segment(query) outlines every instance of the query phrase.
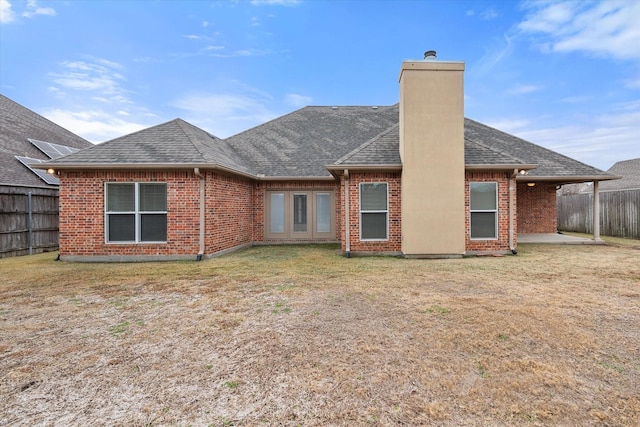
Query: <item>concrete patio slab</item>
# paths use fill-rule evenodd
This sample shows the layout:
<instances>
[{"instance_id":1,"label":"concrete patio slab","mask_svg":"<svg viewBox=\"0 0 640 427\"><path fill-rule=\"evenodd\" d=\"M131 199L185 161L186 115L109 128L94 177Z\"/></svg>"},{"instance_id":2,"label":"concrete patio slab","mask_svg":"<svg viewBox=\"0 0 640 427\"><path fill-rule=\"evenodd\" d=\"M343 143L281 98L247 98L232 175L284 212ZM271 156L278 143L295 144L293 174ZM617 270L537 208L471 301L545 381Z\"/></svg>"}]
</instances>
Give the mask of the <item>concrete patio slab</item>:
<instances>
[{"instance_id":1,"label":"concrete patio slab","mask_svg":"<svg viewBox=\"0 0 640 427\"><path fill-rule=\"evenodd\" d=\"M535 234L518 234L517 241L520 244L525 244L529 243L536 244L558 244L575 245L604 244L603 240L596 240L556 233L537 233Z\"/></svg>"}]
</instances>

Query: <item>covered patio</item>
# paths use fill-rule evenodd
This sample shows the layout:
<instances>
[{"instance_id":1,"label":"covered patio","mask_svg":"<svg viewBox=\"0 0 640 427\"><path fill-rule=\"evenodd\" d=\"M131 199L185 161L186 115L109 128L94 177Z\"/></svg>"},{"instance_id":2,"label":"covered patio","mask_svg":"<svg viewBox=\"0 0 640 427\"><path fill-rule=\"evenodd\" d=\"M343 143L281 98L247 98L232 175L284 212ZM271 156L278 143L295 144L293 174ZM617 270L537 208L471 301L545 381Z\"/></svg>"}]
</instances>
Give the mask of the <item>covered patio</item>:
<instances>
[{"instance_id":1,"label":"covered patio","mask_svg":"<svg viewBox=\"0 0 640 427\"><path fill-rule=\"evenodd\" d=\"M518 244L553 244L576 245L588 245L605 244L601 239L586 238L557 233L534 233L530 234L518 234Z\"/></svg>"}]
</instances>

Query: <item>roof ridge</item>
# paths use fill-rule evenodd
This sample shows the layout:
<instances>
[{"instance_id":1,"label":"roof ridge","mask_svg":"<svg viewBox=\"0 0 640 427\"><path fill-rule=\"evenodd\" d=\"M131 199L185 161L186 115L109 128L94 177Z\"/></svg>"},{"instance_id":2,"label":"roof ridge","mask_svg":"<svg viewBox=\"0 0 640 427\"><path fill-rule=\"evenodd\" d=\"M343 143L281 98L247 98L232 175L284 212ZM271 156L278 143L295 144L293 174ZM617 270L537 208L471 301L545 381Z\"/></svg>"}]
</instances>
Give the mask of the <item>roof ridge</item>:
<instances>
[{"instance_id":1,"label":"roof ridge","mask_svg":"<svg viewBox=\"0 0 640 427\"><path fill-rule=\"evenodd\" d=\"M482 142L473 140L464 136L464 140L469 142L480 146L488 150L498 154L502 156L507 157L523 164L526 164L527 162L519 158L512 155L501 150L498 150L483 143Z\"/></svg>"},{"instance_id":2,"label":"roof ridge","mask_svg":"<svg viewBox=\"0 0 640 427\"><path fill-rule=\"evenodd\" d=\"M185 135L192 145L196 150L204 158L202 159L210 160L209 158L211 153L209 147L196 139L196 136L193 131L196 130L203 132L213 140L219 139L208 132L180 118L174 120L179 128ZM186 128L190 129L188 132Z\"/></svg>"}]
</instances>

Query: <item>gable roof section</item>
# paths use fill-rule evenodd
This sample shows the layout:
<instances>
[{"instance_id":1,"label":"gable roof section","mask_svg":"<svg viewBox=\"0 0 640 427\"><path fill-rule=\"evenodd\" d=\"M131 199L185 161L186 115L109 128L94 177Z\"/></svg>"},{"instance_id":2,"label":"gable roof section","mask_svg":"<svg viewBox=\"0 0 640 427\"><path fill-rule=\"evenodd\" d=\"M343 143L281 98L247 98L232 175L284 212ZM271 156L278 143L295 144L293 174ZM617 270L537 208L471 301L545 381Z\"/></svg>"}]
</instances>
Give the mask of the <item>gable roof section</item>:
<instances>
[{"instance_id":1,"label":"gable roof section","mask_svg":"<svg viewBox=\"0 0 640 427\"><path fill-rule=\"evenodd\" d=\"M318 106L306 107L231 137L227 141L239 155L242 160L259 176L275 178L331 178L325 165L330 164L398 123L398 104L392 106L370 107L359 107L351 106L329 107Z\"/></svg>"},{"instance_id":2,"label":"gable roof section","mask_svg":"<svg viewBox=\"0 0 640 427\"><path fill-rule=\"evenodd\" d=\"M0 97L0 184L32 186L46 186L47 184L18 160L16 156L36 159L49 160L47 156L28 140L31 139L50 142L59 145L80 149L92 146L90 142L52 122L1 94Z\"/></svg>"},{"instance_id":3,"label":"gable roof section","mask_svg":"<svg viewBox=\"0 0 640 427\"><path fill-rule=\"evenodd\" d=\"M138 131L103 143L82 151L48 162L48 167L72 169L79 168L127 168L212 167L216 167L241 174L252 175L250 170L238 159L238 155L229 146L226 142L181 119L175 119L168 122Z\"/></svg>"}]
</instances>

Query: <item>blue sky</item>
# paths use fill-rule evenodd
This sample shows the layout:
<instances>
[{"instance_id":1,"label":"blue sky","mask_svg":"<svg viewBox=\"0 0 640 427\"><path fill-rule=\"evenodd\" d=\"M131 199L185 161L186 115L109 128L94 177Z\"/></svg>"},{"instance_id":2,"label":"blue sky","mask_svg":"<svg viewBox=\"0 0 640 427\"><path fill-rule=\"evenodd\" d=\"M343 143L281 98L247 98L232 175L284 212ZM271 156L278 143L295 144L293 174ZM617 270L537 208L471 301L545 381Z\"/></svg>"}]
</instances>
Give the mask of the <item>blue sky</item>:
<instances>
[{"instance_id":1,"label":"blue sky","mask_svg":"<svg viewBox=\"0 0 640 427\"><path fill-rule=\"evenodd\" d=\"M424 50L436 49L439 60L465 61L465 115L605 170L617 161L640 157L640 1L378 1L258 0L250 1L0 0L0 93L93 142L100 142L179 117L224 138L307 105L390 105L398 102L398 74L403 59L421 59Z\"/></svg>"}]
</instances>

